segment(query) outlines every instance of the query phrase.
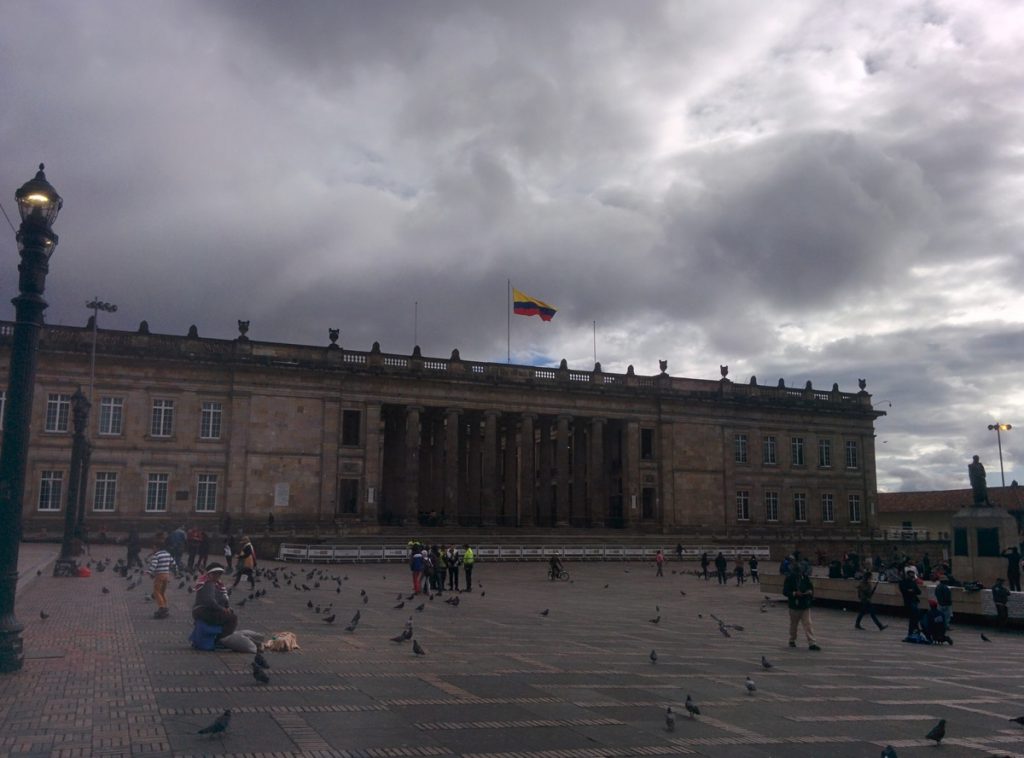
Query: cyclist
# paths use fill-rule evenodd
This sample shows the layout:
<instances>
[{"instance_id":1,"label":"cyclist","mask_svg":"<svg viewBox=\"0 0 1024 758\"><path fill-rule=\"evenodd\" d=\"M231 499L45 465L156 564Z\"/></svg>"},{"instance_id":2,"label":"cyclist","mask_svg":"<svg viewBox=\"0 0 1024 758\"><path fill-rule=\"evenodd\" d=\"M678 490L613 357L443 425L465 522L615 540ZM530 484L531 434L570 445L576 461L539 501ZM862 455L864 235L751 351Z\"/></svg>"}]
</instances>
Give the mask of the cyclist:
<instances>
[{"instance_id":1,"label":"cyclist","mask_svg":"<svg viewBox=\"0 0 1024 758\"><path fill-rule=\"evenodd\" d=\"M557 579L563 570L562 565L557 555L551 555L549 561L549 578L552 582Z\"/></svg>"}]
</instances>

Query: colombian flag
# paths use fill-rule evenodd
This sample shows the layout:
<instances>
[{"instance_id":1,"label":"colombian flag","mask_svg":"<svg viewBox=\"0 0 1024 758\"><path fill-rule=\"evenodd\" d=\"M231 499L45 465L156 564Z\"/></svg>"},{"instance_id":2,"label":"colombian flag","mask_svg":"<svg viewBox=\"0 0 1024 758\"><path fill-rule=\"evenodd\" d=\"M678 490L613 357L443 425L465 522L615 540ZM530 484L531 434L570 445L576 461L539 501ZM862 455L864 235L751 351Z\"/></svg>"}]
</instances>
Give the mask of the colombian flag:
<instances>
[{"instance_id":1,"label":"colombian flag","mask_svg":"<svg viewBox=\"0 0 1024 758\"><path fill-rule=\"evenodd\" d=\"M528 296L517 289L513 288L513 311L516 315L533 316L538 316L544 321L550 321L556 313L556 308L537 299Z\"/></svg>"}]
</instances>

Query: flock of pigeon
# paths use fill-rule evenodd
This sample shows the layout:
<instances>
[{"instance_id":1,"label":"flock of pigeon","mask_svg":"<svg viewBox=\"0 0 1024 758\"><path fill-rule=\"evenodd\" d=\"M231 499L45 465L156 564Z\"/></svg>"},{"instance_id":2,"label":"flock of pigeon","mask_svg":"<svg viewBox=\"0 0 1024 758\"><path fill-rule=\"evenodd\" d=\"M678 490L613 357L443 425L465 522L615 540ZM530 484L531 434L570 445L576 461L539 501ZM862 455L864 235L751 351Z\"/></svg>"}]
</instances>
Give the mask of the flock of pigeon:
<instances>
[{"instance_id":1,"label":"flock of pigeon","mask_svg":"<svg viewBox=\"0 0 1024 758\"><path fill-rule=\"evenodd\" d=\"M332 574L321 568L299 571L288 567L256 568L254 573L261 581L279 589L290 587L293 591L309 593L322 588L324 584L334 583L334 592L339 595L348 576ZM100 574L111 568L127 582L126 591L130 591L143 584L146 578L142 569L129 570L123 560L105 559L87 562L88 568ZM412 654L423 657L427 653L414 637L413 617L409 616L402 631L389 640L399 645L411 641ZM260 685L270 684L269 664L259 648L251 664L252 677ZM199 735L221 736L228 730L233 712L227 708L215 721L198 731ZM310 599L306 607L319 615L324 623L333 624L337 617L333 603L317 603ZM744 632L744 626L726 622L709 612L710 619L717 623L719 632L725 637L732 637L731 631ZM946 719L940 719L924 737L939 745L946 735ZM202 572L195 570L181 575L177 588L193 592L193 583ZM247 602L259 600L267 594L266 588L258 590L253 589L233 604L243 608ZM393 610L402 610L421 595L398 593ZM685 710L691 719L702 714L698 705L688 693L684 703ZM665 730L675 732L676 714L669 705L665 713ZM355 633L361 619L361 611L357 610L345 628L346 632ZM753 679L748 675L743 683L747 695L753 696L758 689ZM414 612L423 612L436 595L428 592L427 599L414 607ZM897 758L897 753L890 744L881 751L881 758ZM760 608L762 613L778 601L766 594ZM461 595L452 595L442 602L455 607L462 602ZM776 666L762 655L760 663L763 671L771 671ZM648 621L656 626L661 620L661 608L655 606L656 615ZM652 665L658 662L658 654L653 648L648 655ZM369 604L369 594L360 589L361 603ZM1024 715L1010 720L1024 726ZM544 618L550 615L550 607L539 612ZM40 610L40 618L44 620L50 617L45 610ZM486 595L482 584L478 584L481 598ZM111 589L102 585L101 592L108 595ZM992 641L982 633L980 638L985 642ZM687 592L679 590L684 598ZM152 600L147 593L145 600Z\"/></svg>"}]
</instances>

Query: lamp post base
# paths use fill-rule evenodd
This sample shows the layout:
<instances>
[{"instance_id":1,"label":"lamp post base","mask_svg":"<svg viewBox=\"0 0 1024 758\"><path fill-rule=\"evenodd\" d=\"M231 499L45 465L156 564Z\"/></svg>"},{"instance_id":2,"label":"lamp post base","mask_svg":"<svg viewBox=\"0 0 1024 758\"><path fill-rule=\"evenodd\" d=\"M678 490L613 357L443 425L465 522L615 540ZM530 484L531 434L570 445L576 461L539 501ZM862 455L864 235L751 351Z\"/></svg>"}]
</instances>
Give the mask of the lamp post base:
<instances>
[{"instance_id":1,"label":"lamp post base","mask_svg":"<svg viewBox=\"0 0 1024 758\"><path fill-rule=\"evenodd\" d=\"M78 565L75 560L68 558L60 558L55 563L53 573L53 577L77 577L78 571Z\"/></svg>"},{"instance_id":2,"label":"lamp post base","mask_svg":"<svg viewBox=\"0 0 1024 758\"><path fill-rule=\"evenodd\" d=\"M9 673L21 670L24 661L22 640L20 635L23 629L12 614L0 620L0 673Z\"/></svg>"}]
</instances>

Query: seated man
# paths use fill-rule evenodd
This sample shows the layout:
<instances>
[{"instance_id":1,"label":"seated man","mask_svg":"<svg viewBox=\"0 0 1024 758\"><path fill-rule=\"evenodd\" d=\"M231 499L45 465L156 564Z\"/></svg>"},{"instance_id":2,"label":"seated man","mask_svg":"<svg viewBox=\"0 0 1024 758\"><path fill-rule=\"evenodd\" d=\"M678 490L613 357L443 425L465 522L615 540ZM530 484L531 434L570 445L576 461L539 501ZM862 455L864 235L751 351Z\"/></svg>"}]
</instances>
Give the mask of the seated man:
<instances>
[{"instance_id":1,"label":"seated man","mask_svg":"<svg viewBox=\"0 0 1024 758\"><path fill-rule=\"evenodd\" d=\"M551 555L549 562L549 578L553 581L559 576L563 569L562 565L557 555Z\"/></svg>"},{"instance_id":2,"label":"seated man","mask_svg":"<svg viewBox=\"0 0 1024 758\"><path fill-rule=\"evenodd\" d=\"M926 639L935 644L949 643L951 646L953 643L952 639L948 636L944 614L938 607L937 601L934 598L929 600L929 608L924 614L921 620L921 628Z\"/></svg>"},{"instance_id":3,"label":"seated man","mask_svg":"<svg viewBox=\"0 0 1024 758\"><path fill-rule=\"evenodd\" d=\"M217 639L229 636L234 633L238 623L237 615L230 609L227 590L220 580L225 570L220 563L211 563L195 585L195 599L192 611L193 619L209 625L222 627Z\"/></svg>"}]
</instances>

